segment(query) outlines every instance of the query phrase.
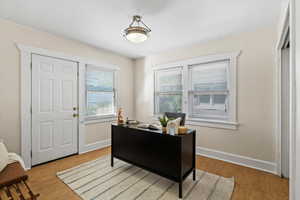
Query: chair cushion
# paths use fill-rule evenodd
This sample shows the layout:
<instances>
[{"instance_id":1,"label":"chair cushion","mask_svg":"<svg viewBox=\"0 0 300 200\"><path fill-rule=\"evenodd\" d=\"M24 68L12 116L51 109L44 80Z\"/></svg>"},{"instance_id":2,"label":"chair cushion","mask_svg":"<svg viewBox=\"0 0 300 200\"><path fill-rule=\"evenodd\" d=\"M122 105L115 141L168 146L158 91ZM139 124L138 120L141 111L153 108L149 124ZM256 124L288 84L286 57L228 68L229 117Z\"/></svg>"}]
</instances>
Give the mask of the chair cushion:
<instances>
[{"instance_id":1,"label":"chair cushion","mask_svg":"<svg viewBox=\"0 0 300 200\"><path fill-rule=\"evenodd\" d=\"M8 164L9 159L8 152L5 145L3 144L5 143L0 142L0 173Z\"/></svg>"}]
</instances>

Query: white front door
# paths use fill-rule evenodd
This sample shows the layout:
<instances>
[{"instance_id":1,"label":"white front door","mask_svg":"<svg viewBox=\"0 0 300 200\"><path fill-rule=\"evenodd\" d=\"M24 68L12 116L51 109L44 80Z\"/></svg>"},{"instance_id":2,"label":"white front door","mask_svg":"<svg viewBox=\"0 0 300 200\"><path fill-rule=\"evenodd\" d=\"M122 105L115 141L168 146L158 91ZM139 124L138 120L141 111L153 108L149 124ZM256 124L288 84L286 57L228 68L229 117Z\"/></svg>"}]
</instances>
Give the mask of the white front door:
<instances>
[{"instance_id":1,"label":"white front door","mask_svg":"<svg viewBox=\"0 0 300 200\"><path fill-rule=\"evenodd\" d=\"M32 54L32 59L32 165L38 164L73 154L78 153L78 117L76 116L78 112L78 88L77 79L78 63L44 56Z\"/></svg>"}]
</instances>

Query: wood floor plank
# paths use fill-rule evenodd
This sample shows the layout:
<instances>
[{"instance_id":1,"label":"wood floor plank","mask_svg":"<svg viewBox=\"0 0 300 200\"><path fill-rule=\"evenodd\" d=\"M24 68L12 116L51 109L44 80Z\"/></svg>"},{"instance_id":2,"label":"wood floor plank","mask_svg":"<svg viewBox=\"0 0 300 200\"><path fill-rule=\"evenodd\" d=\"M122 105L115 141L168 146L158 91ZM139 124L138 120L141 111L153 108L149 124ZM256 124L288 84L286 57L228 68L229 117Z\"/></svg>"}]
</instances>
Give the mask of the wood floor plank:
<instances>
[{"instance_id":1,"label":"wood floor plank","mask_svg":"<svg viewBox=\"0 0 300 200\"><path fill-rule=\"evenodd\" d=\"M219 175L225 177L234 177L236 184L235 189L233 193L232 200L288 200L288 194L289 188L288 181L272 174L245 167L221 161L200 156L197 156L197 160L196 164L198 169ZM93 160L110 153L110 148L103 148L105 149L98 150L81 155L77 155L58 160L34 167L26 173L29 175L29 183L35 193L40 193L41 197L38 199L45 200L80 200L80 198L67 186L56 177L56 173L86 162Z\"/></svg>"}]
</instances>

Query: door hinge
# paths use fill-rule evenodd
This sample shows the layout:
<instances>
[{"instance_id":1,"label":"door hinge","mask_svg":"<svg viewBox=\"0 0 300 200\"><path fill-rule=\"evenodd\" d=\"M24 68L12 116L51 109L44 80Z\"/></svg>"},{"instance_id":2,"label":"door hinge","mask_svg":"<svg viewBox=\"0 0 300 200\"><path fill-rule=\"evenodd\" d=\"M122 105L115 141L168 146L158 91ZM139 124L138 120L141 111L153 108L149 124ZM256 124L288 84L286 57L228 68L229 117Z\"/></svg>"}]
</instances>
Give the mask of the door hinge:
<instances>
[{"instance_id":1,"label":"door hinge","mask_svg":"<svg viewBox=\"0 0 300 200\"><path fill-rule=\"evenodd\" d=\"M32 151L31 149L30 153L31 159L32 157Z\"/></svg>"},{"instance_id":2,"label":"door hinge","mask_svg":"<svg viewBox=\"0 0 300 200\"><path fill-rule=\"evenodd\" d=\"M32 105L30 108L30 112L32 115Z\"/></svg>"},{"instance_id":3,"label":"door hinge","mask_svg":"<svg viewBox=\"0 0 300 200\"><path fill-rule=\"evenodd\" d=\"M30 64L30 68L32 71L32 61Z\"/></svg>"}]
</instances>

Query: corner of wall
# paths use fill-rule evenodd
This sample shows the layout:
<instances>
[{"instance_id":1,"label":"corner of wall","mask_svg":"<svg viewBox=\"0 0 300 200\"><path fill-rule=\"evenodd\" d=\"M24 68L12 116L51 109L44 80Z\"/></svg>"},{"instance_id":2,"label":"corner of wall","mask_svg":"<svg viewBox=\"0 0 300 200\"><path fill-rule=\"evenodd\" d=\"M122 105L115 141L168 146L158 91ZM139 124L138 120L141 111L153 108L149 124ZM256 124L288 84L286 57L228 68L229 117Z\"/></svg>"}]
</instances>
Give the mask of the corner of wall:
<instances>
[{"instance_id":1,"label":"corner of wall","mask_svg":"<svg viewBox=\"0 0 300 200\"><path fill-rule=\"evenodd\" d=\"M134 116L132 116L135 120L137 116L136 109L136 80L135 82L136 78L137 74L136 75L137 59L132 59L132 64L133 80L132 78L133 86L133 106L132 115Z\"/></svg>"}]
</instances>

